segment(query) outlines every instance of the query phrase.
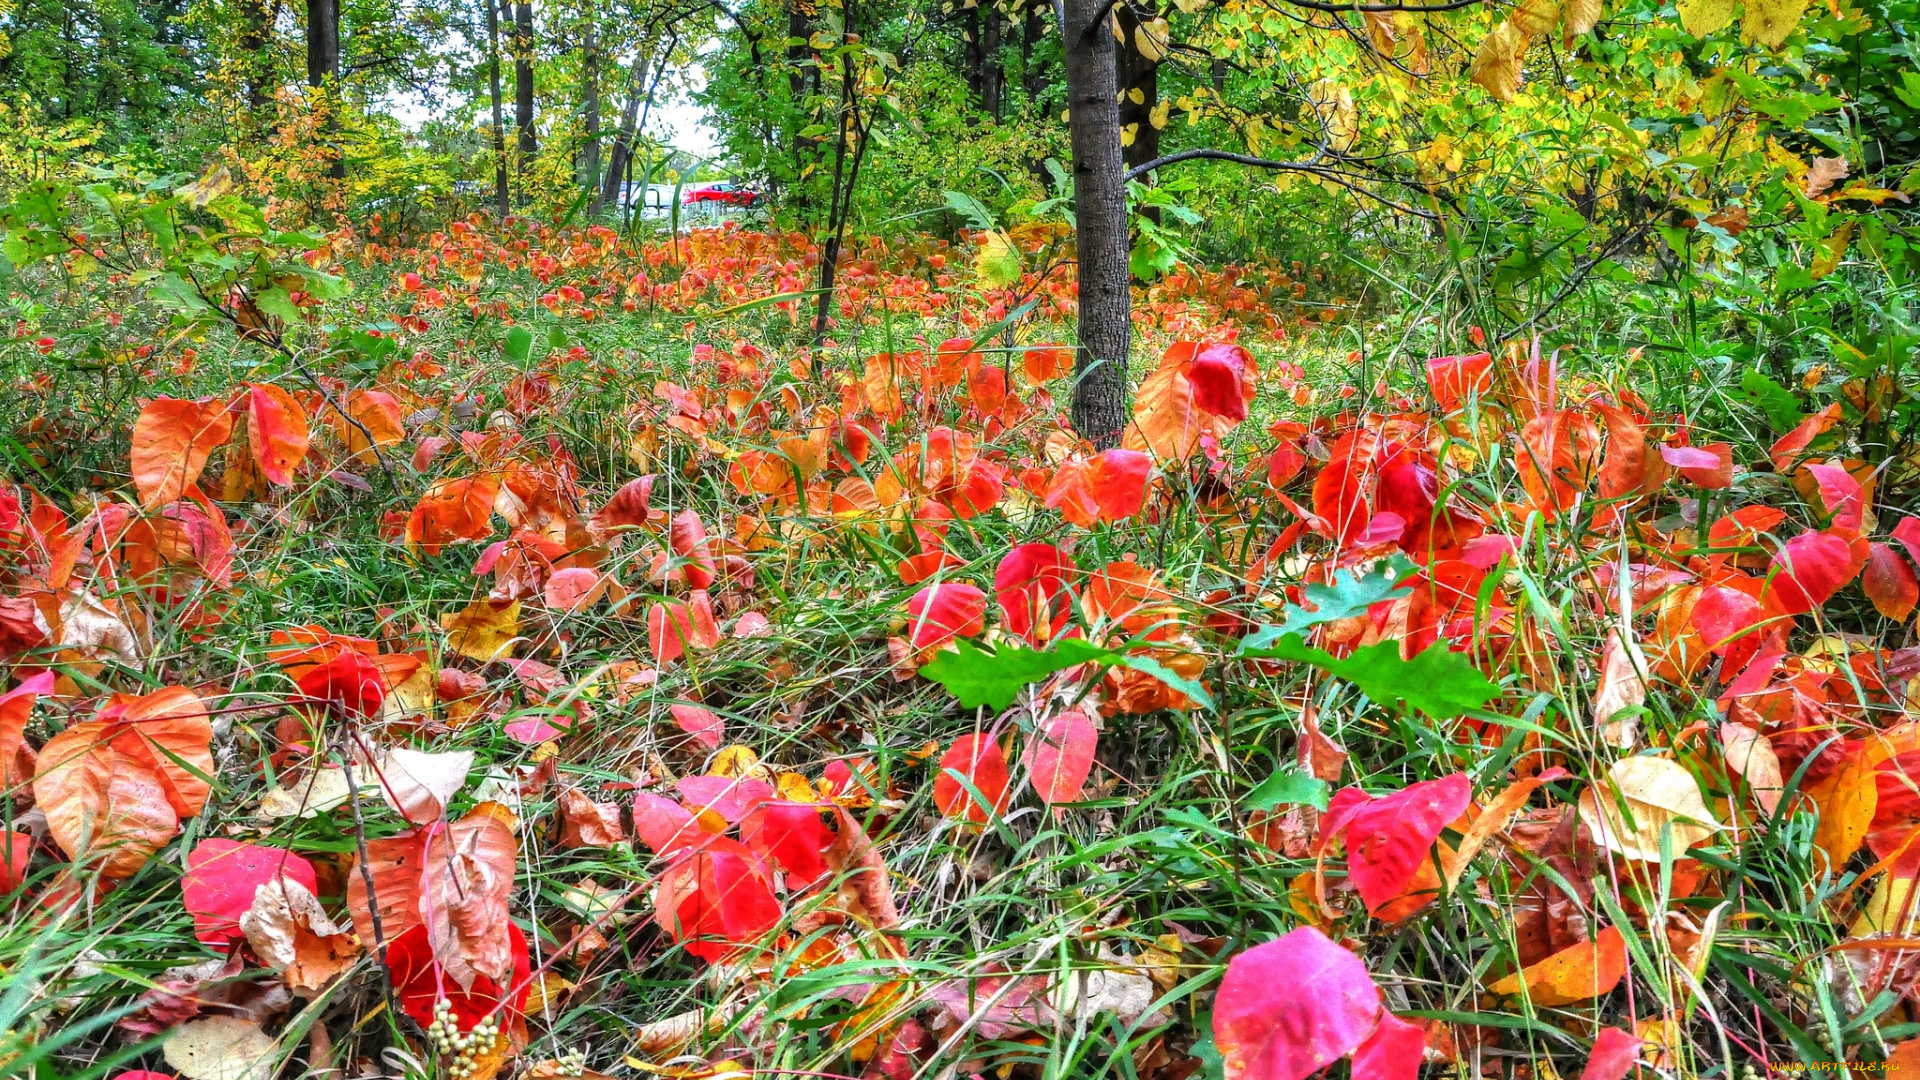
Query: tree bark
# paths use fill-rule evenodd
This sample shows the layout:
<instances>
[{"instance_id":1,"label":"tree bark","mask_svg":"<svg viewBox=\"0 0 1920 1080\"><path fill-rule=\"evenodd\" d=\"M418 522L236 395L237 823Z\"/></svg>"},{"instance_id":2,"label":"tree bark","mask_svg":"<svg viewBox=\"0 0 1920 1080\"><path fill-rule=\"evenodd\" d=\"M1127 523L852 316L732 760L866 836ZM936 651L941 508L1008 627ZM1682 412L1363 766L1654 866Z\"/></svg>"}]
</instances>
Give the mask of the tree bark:
<instances>
[{"instance_id":1,"label":"tree bark","mask_svg":"<svg viewBox=\"0 0 1920 1080\"><path fill-rule=\"evenodd\" d=\"M524 194L525 174L531 160L538 152L538 141L535 129L533 55L534 25L532 4L527 0L520 0L514 7L514 22L512 43L515 79L515 121L518 134L517 147Z\"/></svg>"},{"instance_id":2,"label":"tree bark","mask_svg":"<svg viewBox=\"0 0 1920 1080\"><path fill-rule=\"evenodd\" d=\"M601 106L599 83L599 51L594 26L590 21L584 29L582 48L582 93L583 137L580 166L584 190L595 194L591 213L597 215L601 208L599 200L601 156L600 138Z\"/></svg>"},{"instance_id":3,"label":"tree bark","mask_svg":"<svg viewBox=\"0 0 1920 1080\"><path fill-rule=\"evenodd\" d=\"M1064 0L1063 32L1073 170L1078 286L1078 335L1071 417L1075 429L1101 449L1116 445L1128 417L1128 371L1131 337L1127 212L1118 119L1115 43L1106 19L1107 0Z\"/></svg>"},{"instance_id":4,"label":"tree bark","mask_svg":"<svg viewBox=\"0 0 1920 1080\"><path fill-rule=\"evenodd\" d=\"M1116 65L1120 97L1118 122L1123 133L1122 157L1127 170L1160 157L1160 131L1151 123L1151 114L1158 103L1157 88L1158 63L1147 58L1136 46L1139 21L1129 5L1122 3L1116 9L1115 15L1125 39L1117 47ZM1130 142L1124 136L1130 127L1133 133Z\"/></svg>"},{"instance_id":5,"label":"tree bark","mask_svg":"<svg viewBox=\"0 0 1920 1080\"><path fill-rule=\"evenodd\" d=\"M619 196L629 168L635 125L644 91L645 71L651 57L642 52L635 57L629 83L629 87L602 184L600 204L620 207Z\"/></svg>"},{"instance_id":6,"label":"tree bark","mask_svg":"<svg viewBox=\"0 0 1920 1080\"><path fill-rule=\"evenodd\" d=\"M1034 53L1036 45L1044 36L1048 22L1046 0L1028 0L1021 42L1021 69L1022 83L1029 102L1038 105L1048 86L1047 72L1044 64L1035 60Z\"/></svg>"},{"instance_id":7,"label":"tree bark","mask_svg":"<svg viewBox=\"0 0 1920 1080\"><path fill-rule=\"evenodd\" d=\"M327 88L333 97L327 102L328 111L325 127L329 135L331 162L328 175L336 180L345 178L345 162L339 146L331 137L338 127L334 112L340 105L340 10L338 0L308 0L307 53L308 86L315 88Z\"/></svg>"},{"instance_id":8,"label":"tree bark","mask_svg":"<svg viewBox=\"0 0 1920 1080\"><path fill-rule=\"evenodd\" d=\"M489 81L491 102L492 140L496 162L495 181L496 212L503 221L509 214L508 165L505 148L502 79L500 56L500 4L505 0L482 0L486 8L486 22L489 44Z\"/></svg>"},{"instance_id":9,"label":"tree bark","mask_svg":"<svg viewBox=\"0 0 1920 1080\"><path fill-rule=\"evenodd\" d=\"M1002 34L1002 17L996 5L989 3L982 9L983 35L981 43L981 94L985 111L997 121L1003 118L1005 74L1001 56Z\"/></svg>"},{"instance_id":10,"label":"tree bark","mask_svg":"<svg viewBox=\"0 0 1920 1080\"><path fill-rule=\"evenodd\" d=\"M244 58L246 96L251 123L248 127L247 136L263 135L271 126L271 62L267 51L272 19L265 0L239 0L242 17L242 27L239 37L239 45Z\"/></svg>"},{"instance_id":11,"label":"tree bark","mask_svg":"<svg viewBox=\"0 0 1920 1080\"><path fill-rule=\"evenodd\" d=\"M805 183L801 178L817 140L802 135L812 111L807 108L808 96L807 63L811 55L810 39L813 32L812 22L817 10L812 0L789 0L786 58L789 101L791 112L790 145L794 183L787 199L788 206L804 220L808 210Z\"/></svg>"}]
</instances>

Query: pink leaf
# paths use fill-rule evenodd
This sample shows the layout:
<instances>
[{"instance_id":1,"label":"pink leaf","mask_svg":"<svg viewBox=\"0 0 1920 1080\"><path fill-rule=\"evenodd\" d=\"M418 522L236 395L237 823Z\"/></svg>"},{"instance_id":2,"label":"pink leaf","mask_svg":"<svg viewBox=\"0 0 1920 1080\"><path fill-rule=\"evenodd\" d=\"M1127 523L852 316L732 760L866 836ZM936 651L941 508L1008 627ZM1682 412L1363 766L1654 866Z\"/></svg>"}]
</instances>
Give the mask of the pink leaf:
<instances>
[{"instance_id":1,"label":"pink leaf","mask_svg":"<svg viewBox=\"0 0 1920 1080\"><path fill-rule=\"evenodd\" d=\"M1084 783L1092 767L1098 736L1091 720L1079 710L1070 710L1045 721L1027 743L1025 758L1036 794L1049 805L1077 801L1081 796Z\"/></svg>"},{"instance_id":2,"label":"pink leaf","mask_svg":"<svg viewBox=\"0 0 1920 1080\"><path fill-rule=\"evenodd\" d=\"M710 749L718 749L721 744L724 730L724 720L711 711L699 705L677 703L670 705L670 711L678 726Z\"/></svg>"},{"instance_id":3,"label":"pink leaf","mask_svg":"<svg viewBox=\"0 0 1920 1080\"><path fill-rule=\"evenodd\" d=\"M1379 993L1361 960L1309 925L1233 957L1216 996L1213 1017L1214 1040L1223 1059L1225 1080L1302 1080L1358 1048L1376 1028L1383 1013Z\"/></svg>"},{"instance_id":4,"label":"pink leaf","mask_svg":"<svg viewBox=\"0 0 1920 1080\"><path fill-rule=\"evenodd\" d=\"M1772 559L1773 573L1766 588L1777 609L1788 614L1801 614L1820 606L1858 573L1864 562L1865 550L1859 564L1855 564L1849 541L1831 532L1808 531L1790 539Z\"/></svg>"},{"instance_id":5,"label":"pink leaf","mask_svg":"<svg viewBox=\"0 0 1920 1080\"><path fill-rule=\"evenodd\" d=\"M1030 543L1014 546L1000 562L995 573L994 592L1002 612L1002 622L1007 630L1032 642L1051 638L1071 606L1067 594L1069 579L1075 568L1071 560L1051 544ZM1036 636L1036 628L1044 632Z\"/></svg>"},{"instance_id":6,"label":"pink leaf","mask_svg":"<svg viewBox=\"0 0 1920 1080\"><path fill-rule=\"evenodd\" d=\"M676 789L688 807L696 814L704 810L712 810L730 824L738 823L755 803L773 798L776 789L764 781L708 775L682 777L676 784Z\"/></svg>"},{"instance_id":7,"label":"pink leaf","mask_svg":"<svg viewBox=\"0 0 1920 1080\"><path fill-rule=\"evenodd\" d=\"M1859 531L1863 523L1865 504L1863 488L1858 480L1844 468L1821 464L1810 464L1805 469L1815 477L1821 499L1833 526Z\"/></svg>"},{"instance_id":8,"label":"pink leaf","mask_svg":"<svg viewBox=\"0 0 1920 1080\"><path fill-rule=\"evenodd\" d=\"M1247 354L1245 348L1234 343L1220 342L1203 346L1191 362L1188 373L1193 403L1201 409L1237 423L1247 417L1247 395L1245 391Z\"/></svg>"}]
</instances>

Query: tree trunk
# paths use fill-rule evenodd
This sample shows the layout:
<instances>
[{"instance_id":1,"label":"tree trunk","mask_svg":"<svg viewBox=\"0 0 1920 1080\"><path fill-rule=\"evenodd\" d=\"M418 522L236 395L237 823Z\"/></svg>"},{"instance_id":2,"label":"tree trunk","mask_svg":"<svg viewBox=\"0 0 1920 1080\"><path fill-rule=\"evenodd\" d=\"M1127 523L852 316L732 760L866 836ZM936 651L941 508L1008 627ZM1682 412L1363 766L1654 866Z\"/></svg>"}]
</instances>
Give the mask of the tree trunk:
<instances>
[{"instance_id":1,"label":"tree trunk","mask_svg":"<svg viewBox=\"0 0 1920 1080\"><path fill-rule=\"evenodd\" d=\"M817 11L812 0L789 0L787 43L785 55L791 116L790 145L794 182L786 203L803 220L809 210L805 183L801 178L817 140L802 135L809 118L806 65L811 55L812 20Z\"/></svg>"},{"instance_id":2,"label":"tree trunk","mask_svg":"<svg viewBox=\"0 0 1920 1080\"><path fill-rule=\"evenodd\" d=\"M982 11L983 35L981 46L982 65L981 72L981 93L985 111L997 121L1003 118L1004 92L1004 70L1000 53L1002 41L1002 17L997 7L990 3Z\"/></svg>"},{"instance_id":3,"label":"tree trunk","mask_svg":"<svg viewBox=\"0 0 1920 1080\"><path fill-rule=\"evenodd\" d=\"M592 212L597 215L600 210L598 195L600 188L600 128L599 53L594 26L590 21L584 31L582 50L582 108L584 133L580 165L584 190L595 194Z\"/></svg>"},{"instance_id":4,"label":"tree trunk","mask_svg":"<svg viewBox=\"0 0 1920 1080\"><path fill-rule=\"evenodd\" d=\"M977 5L966 9L962 30L964 49L964 73L970 93L976 103L985 111L987 104L984 91L984 61L981 11Z\"/></svg>"},{"instance_id":5,"label":"tree trunk","mask_svg":"<svg viewBox=\"0 0 1920 1080\"><path fill-rule=\"evenodd\" d=\"M642 52L635 57L627 95L609 158L608 167L603 180L600 201L602 205L620 206L619 196L629 169L635 126L644 90L646 66L650 58Z\"/></svg>"},{"instance_id":6,"label":"tree trunk","mask_svg":"<svg viewBox=\"0 0 1920 1080\"><path fill-rule=\"evenodd\" d=\"M245 66L245 92L251 124L247 126L247 136L264 135L271 126L271 61L268 52L272 19L265 0L239 0L242 20L239 43Z\"/></svg>"},{"instance_id":7,"label":"tree trunk","mask_svg":"<svg viewBox=\"0 0 1920 1080\"><path fill-rule=\"evenodd\" d=\"M338 0L308 0L307 53L308 86L316 88L327 88L331 93L325 127L330 136L338 129L335 115L340 103L340 12ZM329 138L329 149L332 159L328 176L342 180L345 176L344 159L337 142Z\"/></svg>"},{"instance_id":8,"label":"tree trunk","mask_svg":"<svg viewBox=\"0 0 1920 1080\"><path fill-rule=\"evenodd\" d=\"M518 134L517 146L524 198L525 173L532 159L538 152L538 143L535 129L534 104L533 44L534 38L533 7L529 0L520 0L514 6L513 48L515 81L515 121Z\"/></svg>"},{"instance_id":9,"label":"tree trunk","mask_svg":"<svg viewBox=\"0 0 1920 1080\"><path fill-rule=\"evenodd\" d=\"M1035 60L1034 55L1035 46L1044 35L1048 24L1046 0L1028 0L1021 44L1022 83L1029 102L1038 105L1047 88L1048 83L1045 65Z\"/></svg>"},{"instance_id":10,"label":"tree trunk","mask_svg":"<svg viewBox=\"0 0 1920 1080\"><path fill-rule=\"evenodd\" d=\"M489 44L489 81L491 102L492 140L496 160L495 191L497 215L503 221L509 214L508 167L505 146L501 63L500 58L500 4L505 0L483 0L486 6L486 22Z\"/></svg>"},{"instance_id":11,"label":"tree trunk","mask_svg":"<svg viewBox=\"0 0 1920 1080\"><path fill-rule=\"evenodd\" d=\"M1063 32L1077 232L1078 334L1071 416L1076 431L1103 449L1117 444L1128 415L1128 367L1131 339L1127 212L1118 121L1115 43L1106 20L1107 0L1064 0Z\"/></svg>"}]
</instances>

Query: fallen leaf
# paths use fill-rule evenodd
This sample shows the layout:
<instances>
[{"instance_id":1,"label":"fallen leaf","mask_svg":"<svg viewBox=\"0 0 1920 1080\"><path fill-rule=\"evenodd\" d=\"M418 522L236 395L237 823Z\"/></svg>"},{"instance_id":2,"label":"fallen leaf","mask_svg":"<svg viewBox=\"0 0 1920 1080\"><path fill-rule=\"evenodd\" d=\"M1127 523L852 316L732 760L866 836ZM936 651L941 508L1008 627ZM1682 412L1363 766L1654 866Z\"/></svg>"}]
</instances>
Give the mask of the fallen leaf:
<instances>
[{"instance_id":1,"label":"fallen leaf","mask_svg":"<svg viewBox=\"0 0 1920 1080\"><path fill-rule=\"evenodd\" d=\"M1604 778L1589 786L1579 798L1578 815L1600 847L1628 858L1660 862L1662 833L1671 828L1671 851L1676 858L1711 836L1720 826L1705 802L1691 773L1671 759L1639 756L1617 760Z\"/></svg>"},{"instance_id":2,"label":"fallen leaf","mask_svg":"<svg viewBox=\"0 0 1920 1080\"><path fill-rule=\"evenodd\" d=\"M164 1059L189 1080L271 1080L277 1070L279 1050L277 1042L263 1031L259 1024L229 1016L213 1016L182 1025L167 1036L162 1046Z\"/></svg>"},{"instance_id":3,"label":"fallen leaf","mask_svg":"<svg viewBox=\"0 0 1920 1080\"><path fill-rule=\"evenodd\" d=\"M1538 962L1493 983L1488 989L1493 994L1516 997L1524 992L1536 1008L1552 1008L1590 999L1611 992L1625 974L1627 961L1625 943L1618 928L1610 926L1601 930L1593 941L1580 942L1559 951Z\"/></svg>"}]
</instances>

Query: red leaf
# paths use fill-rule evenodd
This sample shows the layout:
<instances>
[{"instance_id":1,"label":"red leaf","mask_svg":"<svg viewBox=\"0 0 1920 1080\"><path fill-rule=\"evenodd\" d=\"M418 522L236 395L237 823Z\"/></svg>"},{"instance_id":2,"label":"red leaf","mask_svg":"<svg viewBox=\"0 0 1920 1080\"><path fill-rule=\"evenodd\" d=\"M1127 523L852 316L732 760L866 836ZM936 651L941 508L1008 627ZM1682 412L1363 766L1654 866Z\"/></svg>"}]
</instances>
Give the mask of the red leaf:
<instances>
[{"instance_id":1,"label":"red leaf","mask_svg":"<svg viewBox=\"0 0 1920 1080\"><path fill-rule=\"evenodd\" d=\"M650 648L657 662L663 665L681 657L688 648L711 648L720 641L720 634L714 617L709 596L705 591L697 591L687 602L671 601L654 603L648 608L647 623Z\"/></svg>"},{"instance_id":2,"label":"red leaf","mask_svg":"<svg viewBox=\"0 0 1920 1080\"><path fill-rule=\"evenodd\" d=\"M1246 376L1248 355L1244 347L1234 343L1221 342L1204 345L1191 362L1188 371L1195 406L1235 422L1245 420L1251 395Z\"/></svg>"},{"instance_id":3,"label":"red leaf","mask_svg":"<svg viewBox=\"0 0 1920 1080\"><path fill-rule=\"evenodd\" d=\"M1386 796L1374 797L1358 788L1341 789L1330 802L1323 828L1323 844L1343 830L1347 837L1349 878L1370 910L1374 913L1405 892L1444 827L1463 813L1471 799L1471 786L1465 774L1457 774L1418 783Z\"/></svg>"},{"instance_id":4,"label":"red leaf","mask_svg":"<svg viewBox=\"0 0 1920 1080\"><path fill-rule=\"evenodd\" d=\"M1113 447L1094 456L1087 464L1087 482L1099 511L1099 520L1108 522L1130 519L1140 512L1152 463L1150 456L1142 452Z\"/></svg>"},{"instance_id":5,"label":"red leaf","mask_svg":"<svg viewBox=\"0 0 1920 1080\"><path fill-rule=\"evenodd\" d=\"M988 810L953 774L965 777L997 813L1004 809L1007 800L1009 773L1005 758L998 744L985 733L973 733L959 737L938 761L940 772L934 782L933 799L943 814L979 823L989 820Z\"/></svg>"},{"instance_id":6,"label":"red leaf","mask_svg":"<svg viewBox=\"0 0 1920 1080\"><path fill-rule=\"evenodd\" d=\"M1862 580L1863 590L1881 614L1897 622L1905 622L1920 599L1920 581L1904 556L1889 544L1871 543L1869 557Z\"/></svg>"},{"instance_id":7,"label":"red leaf","mask_svg":"<svg viewBox=\"0 0 1920 1080\"><path fill-rule=\"evenodd\" d=\"M432 1025L436 1001L447 1000L459 1031L468 1031L490 1015L500 1020L503 1029L524 1012L531 986L529 949L522 931L509 920L504 928L512 961L512 973L506 988L487 975L476 975L470 987L464 989L447 974L435 958L426 925L415 924L387 944L386 959L402 1009L420 1025Z\"/></svg>"},{"instance_id":8,"label":"red leaf","mask_svg":"<svg viewBox=\"0 0 1920 1080\"><path fill-rule=\"evenodd\" d=\"M1820 496L1832 526L1858 531L1863 524L1865 505L1863 489L1858 479L1843 468L1821 464L1812 464L1805 467L1815 478Z\"/></svg>"},{"instance_id":9,"label":"red leaf","mask_svg":"<svg viewBox=\"0 0 1920 1080\"><path fill-rule=\"evenodd\" d=\"M1051 718L1040 725L1027 744L1025 758L1036 794L1049 805L1076 801L1081 797L1084 783L1092 767L1098 736L1091 720L1079 710L1070 710Z\"/></svg>"},{"instance_id":10,"label":"red leaf","mask_svg":"<svg viewBox=\"0 0 1920 1080\"><path fill-rule=\"evenodd\" d=\"M1490 353L1482 353L1432 358L1427 361L1427 375L1430 388L1442 411L1448 413L1454 412L1462 406L1470 394L1485 395L1493 386L1493 359Z\"/></svg>"},{"instance_id":11,"label":"red leaf","mask_svg":"<svg viewBox=\"0 0 1920 1080\"><path fill-rule=\"evenodd\" d=\"M1758 505L1750 505L1718 519L1709 530L1709 544L1714 549L1759 546L1759 536L1770 532L1786 518L1785 512L1773 507Z\"/></svg>"},{"instance_id":12,"label":"red leaf","mask_svg":"<svg viewBox=\"0 0 1920 1080\"><path fill-rule=\"evenodd\" d=\"M1070 612L1070 600L1067 594L1069 576L1075 569L1071 560L1051 544L1029 543L1015 546L1002 558L995 572L994 591L1002 613L1002 622L1005 629L1035 644L1053 638Z\"/></svg>"},{"instance_id":13,"label":"red leaf","mask_svg":"<svg viewBox=\"0 0 1920 1080\"><path fill-rule=\"evenodd\" d=\"M663 873L655 893L657 923L692 954L713 963L725 959L740 946L752 944L779 923L782 913L778 901L747 848L735 841L715 837L707 846L679 860Z\"/></svg>"},{"instance_id":14,"label":"red leaf","mask_svg":"<svg viewBox=\"0 0 1920 1080\"><path fill-rule=\"evenodd\" d=\"M1808 531L1790 539L1772 559L1773 572L1766 587L1766 594L1775 609L1787 614L1800 614L1818 607L1857 575L1864 565L1867 553L1862 550L1857 561L1849 539L1829 531Z\"/></svg>"},{"instance_id":15,"label":"red leaf","mask_svg":"<svg viewBox=\"0 0 1920 1080\"><path fill-rule=\"evenodd\" d=\"M822 856L835 839L819 818L822 806L784 801L765 801L755 808L741 822L741 840L757 855L778 865L787 875L786 884L789 889L803 888L819 880L830 869Z\"/></svg>"},{"instance_id":16,"label":"red leaf","mask_svg":"<svg viewBox=\"0 0 1920 1080\"><path fill-rule=\"evenodd\" d=\"M1765 613L1760 602L1740 590L1723 586L1707 586L1701 590L1691 610L1689 618L1693 627L1698 630L1712 652L1729 658L1728 670L1739 669L1760 645L1763 634L1746 632L1764 619Z\"/></svg>"},{"instance_id":17,"label":"red leaf","mask_svg":"<svg viewBox=\"0 0 1920 1080\"><path fill-rule=\"evenodd\" d=\"M309 446L309 430L304 410L287 390L270 384L251 384L248 400L248 440L263 476L274 485L285 486L291 484L294 470L305 457Z\"/></svg>"},{"instance_id":18,"label":"red leaf","mask_svg":"<svg viewBox=\"0 0 1920 1080\"><path fill-rule=\"evenodd\" d=\"M34 842L29 833L8 830L0 831L0 899L19 889L28 875Z\"/></svg>"},{"instance_id":19,"label":"red leaf","mask_svg":"<svg viewBox=\"0 0 1920 1080\"><path fill-rule=\"evenodd\" d=\"M618 490L591 520L589 528L596 538L604 539L616 529L640 527L646 524L651 511L649 506L650 494L656 478L652 473L629 482Z\"/></svg>"},{"instance_id":20,"label":"red leaf","mask_svg":"<svg viewBox=\"0 0 1920 1080\"><path fill-rule=\"evenodd\" d=\"M1422 1027L1383 1011L1375 1031L1352 1053L1351 1074L1354 1080L1417 1080L1425 1051L1425 1033Z\"/></svg>"},{"instance_id":21,"label":"red leaf","mask_svg":"<svg viewBox=\"0 0 1920 1080\"><path fill-rule=\"evenodd\" d=\"M703 522L694 510L686 510L674 515L669 530L669 541L674 554L684 560L679 567L688 586L695 590L706 590L715 580L715 570Z\"/></svg>"},{"instance_id":22,"label":"red leaf","mask_svg":"<svg viewBox=\"0 0 1920 1080\"><path fill-rule=\"evenodd\" d=\"M1841 406L1837 401L1806 419L1802 423L1775 442L1770 449L1770 455L1776 472L1786 476L1791 473L1800 453L1816 438L1828 430L1841 417Z\"/></svg>"},{"instance_id":23,"label":"red leaf","mask_svg":"<svg viewBox=\"0 0 1920 1080\"><path fill-rule=\"evenodd\" d=\"M949 582L924 587L908 601L910 640L916 650L933 649L957 637L976 637L984 631L985 593L973 585Z\"/></svg>"},{"instance_id":24,"label":"red leaf","mask_svg":"<svg viewBox=\"0 0 1920 1080\"><path fill-rule=\"evenodd\" d=\"M1636 1064L1642 1040L1620 1028L1609 1027L1602 1030L1597 1038L1587 1064L1581 1075L1581 1080L1623 1080Z\"/></svg>"},{"instance_id":25,"label":"red leaf","mask_svg":"<svg viewBox=\"0 0 1920 1080\"><path fill-rule=\"evenodd\" d=\"M1900 541L1915 562L1920 564L1920 518L1906 517L1890 531L1893 539Z\"/></svg>"},{"instance_id":26,"label":"red leaf","mask_svg":"<svg viewBox=\"0 0 1920 1080\"><path fill-rule=\"evenodd\" d=\"M1380 995L1360 958L1327 938L1320 930L1309 925L1233 957L1215 998L1213 1025L1216 1046L1223 1059L1225 1080L1302 1080L1356 1049L1369 1037L1383 1016Z\"/></svg>"},{"instance_id":27,"label":"red leaf","mask_svg":"<svg viewBox=\"0 0 1920 1080\"><path fill-rule=\"evenodd\" d=\"M711 711L699 705L677 703L670 705L670 712L679 727L709 749L718 749L721 744L724 727L723 719Z\"/></svg>"},{"instance_id":28,"label":"red leaf","mask_svg":"<svg viewBox=\"0 0 1920 1080\"><path fill-rule=\"evenodd\" d=\"M34 775L36 756L24 741L24 729L31 716L33 706L38 697L54 692L55 676L52 671L45 671L24 680L18 687L0 696L0 792L10 792L15 786L30 782Z\"/></svg>"},{"instance_id":29,"label":"red leaf","mask_svg":"<svg viewBox=\"0 0 1920 1080\"><path fill-rule=\"evenodd\" d=\"M381 713L385 695L385 687L381 668L360 651L346 650L330 661L317 666L302 674L298 680L298 686L305 697L325 702L328 709L336 715L357 718L377 718Z\"/></svg>"},{"instance_id":30,"label":"red leaf","mask_svg":"<svg viewBox=\"0 0 1920 1080\"><path fill-rule=\"evenodd\" d=\"M194 920L197 939L216 945L243 938L238 919L252 907L256 888L283 878L303 886L310 894L319 892L315 871L309 860L288 850L212 837L197 844L187 857L188 868L181 880L184 905Z\"/></svg>"}]
</instances>

